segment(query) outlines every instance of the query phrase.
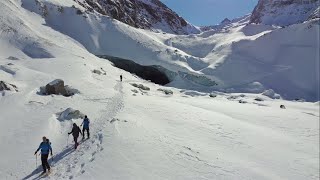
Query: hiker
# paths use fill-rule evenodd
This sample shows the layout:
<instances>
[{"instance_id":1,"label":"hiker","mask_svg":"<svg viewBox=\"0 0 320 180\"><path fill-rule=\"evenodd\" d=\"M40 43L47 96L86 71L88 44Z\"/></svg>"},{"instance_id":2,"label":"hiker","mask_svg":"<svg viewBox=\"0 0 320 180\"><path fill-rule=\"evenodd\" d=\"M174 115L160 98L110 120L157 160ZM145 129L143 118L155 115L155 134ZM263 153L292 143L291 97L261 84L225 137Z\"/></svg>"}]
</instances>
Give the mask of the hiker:
<instances>
[{"instance_id":1,"label":"hiker","mask_svg":"<svg viewBox=\"0 0 320 180\"><path fill-rule=\"evenodd\" d=\"M122 78L123 78L121 74L120 76L120 80L122 83Z\"/></svg>"},{"instance_id":2,"label":"hiker","mask_svg":"<svg viewBox=\"0 0 320 180\"><path fill-rule=\"evenodd\" d=\"M50 144L51 144L48 139L45 136L41 139L44 141L40 143L39 147L35 152L34 154L37 155L37 153L40 149L41 151L41 160L43 169L43 173L47 173L46 172L47 169L50 173L50 166L48 162L49 150L51 154L51 156L53 155L52 152L52 148Z\"/></svg>"},{"instance_id":3,"label":"hiker","mask_svg":"<svg viewBox=\"0 0 320 180\"><path fill-rule=\"evenodd\" d=\"M81 130L80 129L75 122L74 124L73 122L73 127L71 132L68 133L69 136L72 132L72 134L74 138L75 145L75 149L77 149L78 144L79 146L77 139L78 141L79 133L82 134Z\"/></svg>"},{"instance_id":4,"label":"hiker","mask_svg":"<svg viewBox=\"0 0 320 180\"><path fill-rule=\"evenodd\" d=\"M85 131L87 131L88 140L90 138L90 134L89 129L90 120L88 118L86 114L85 117L86 118L84 118L82 123L81 126L83 125L82 136L83 134L83 140L85 137Z\"/></svg>"}]
</instances>

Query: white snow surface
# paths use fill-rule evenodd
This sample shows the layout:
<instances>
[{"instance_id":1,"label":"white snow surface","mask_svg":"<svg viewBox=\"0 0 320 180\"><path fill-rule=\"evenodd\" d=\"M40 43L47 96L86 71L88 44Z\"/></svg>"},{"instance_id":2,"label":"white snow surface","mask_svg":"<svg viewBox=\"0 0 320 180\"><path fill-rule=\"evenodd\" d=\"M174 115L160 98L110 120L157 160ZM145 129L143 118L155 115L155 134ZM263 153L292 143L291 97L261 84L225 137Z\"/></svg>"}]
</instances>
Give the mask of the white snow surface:
<instances>
[{"instance_id":1,"label":"white snow surface","mask_svg":"<svg viewBox=\"0 0 320 180\"><path fill-rule=\"evenodd\" d=\"M213 90L221 90L227 92L253 92L248 90L251 83L260 82L267 89L272 89L286 99L293 99L302 98L312 102L320 100L319 91L319 19L315 19L302 23L283 28L266 25L260 25L248 24L249 15L233 20L231 24L195 35L177 35L157 33L135 28L96 13L86 13L78 15L75 8L82 8L71 0L66 0L58 4L54 1L39 0L38 2L26 0L22 0L24 8L33 12L29 16L43 15L42 22L48 26L70 37L82 45L90 52L97 55L109 55L132 60L143 65L159 65L177 74L170 86L209 92ZM45 57L51 55L40 49L31 55L34 57ZM60 6L64 7L62 13L58 10ZM214 80L218 85L212 86ZM30 48L25 49L27 55Z\"/></svg>"},{"instance_id":2,"label":"white snow surface","mask_svg":"<svg viewBox=\"0 0 320 180\"><path fill-rule=\"evenodd\" d=\"M0 179L38 179L41 171L40 157L36 158L33 154L40 144L42 136L47 136L52 143L54 156L48 160L52 166L52 174L44 179L200 179L319 179L319 103L286 101L281 99L273 99L256 93L228 93L214 92L218 97L210 98L208 93L169 87L165 88L173 91L173 95L168 96L157 90L162 87L140 79L113 66L110 62L98 58L91 53L110 53L125 57L138 54L132 58L144 64L158 63L169 69L191 73L212 75L227 87L239 83L236 78L243 78L255 88L260 89L263 85L256 81L280 70L284 77L295 71L318 72L309 68L313 62L315 44L311 36L319 27L314 21L284 29L277 29L267 26L242 26L219 33L207 32L200 35L188 36L162 35L135 29L103 17L99 20L95 20L93 15L81 20L73 17L72 11L64 10L71 15L60 19L52 18L52 22L22 7L20 0L0 1L0 68L0 80L16 85L19 92L7 91L0 92L0 149L1 153L0 170ZM76 109L87 115L91 121L91 138L81 142L78 150L73 150L72 138L67 135L73 123L81 124L81 119L59 121L56 114L68 108ZM66 97L55 95L45 96L39 94L39 88L56 79L60 79L81 92L71 97ZM304 67L296 57L310 47L310 57L303 60L312 62ZM141 83L151 88L149 92L139 91L133 95L134 88L130 83ZM173 54L163 55L160 51L166 48L172 50L179 48L176 61L172 61ZM290 39L283 38L283 44L279 46L276 40L289 33L296 34L303 34L304 38L294 36ZM315 82L292 80L288 77L288 81L299 84L293 87L309 86ZM289 67L277 67L289 60L295 63L288 74L284 69ZM71 7L72 1L45 1ZM102 68L106 71L106 75L93 74L92 70ZM275 50L284 62L278 64L273 57ZM237 70L236 63L242 68L250 65L251 72ZM287 48L295 51L289 58L283 50ZM185 84L183 78L177 78L176 84ZM215 52L206 54L212 45L212 41ZM143 42L145 46L137 46L137 39ZM271 53L269 58L260 57L265 53ZM221 70L235 70L231 75ZM123 82L118 81L120 73L124 78ZM59 28L58 20L66 24ZM24 7L29 6L28 1L23 1ZM77 34L91 30L91 36L85 33ZM187 61L182 64L181 57L185 57ZM285 105L287 109L279 109L280 105ZM197 46L202 48L201 52L196 51ZM233 40L240 44L231 45ZM260 49L263 43L269 44ZM159 55L154 52L158 47ZM109 32L102 36L98 36L104 32ZM88 25L81 28L81 23ZM297 74L297 78L305 79ZM266 67L265 72L259 72ZM99 37L106 37L105 41Z\"/></svg>"}]
</instances>

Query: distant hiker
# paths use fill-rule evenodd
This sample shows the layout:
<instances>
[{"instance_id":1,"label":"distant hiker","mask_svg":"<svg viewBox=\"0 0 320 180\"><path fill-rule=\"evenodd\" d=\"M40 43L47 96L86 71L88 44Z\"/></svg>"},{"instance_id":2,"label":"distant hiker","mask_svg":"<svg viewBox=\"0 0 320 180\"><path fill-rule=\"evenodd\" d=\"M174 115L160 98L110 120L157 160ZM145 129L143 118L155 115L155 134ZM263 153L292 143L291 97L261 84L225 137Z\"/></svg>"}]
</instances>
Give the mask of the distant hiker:
<instances>
[{"instance_id":1,"label":"distant hiker","mask_svg":"<svg viewBox=\"0 0 320 180\"><path fill-rule=\"evenodd\" d=\"M121 74L120 76L120 82L121 80L121 83L123 78Z\"/></svg>"},{"instance_id":2,"label":"distant hiker","mask_svg":"<svg viewBox=\"0 0 320 180\"><path fill-rule=\"evenodd\" d=\"M73 123L73 127L71 132L68 133L69 136L72 132L72 134L74 138L75 145L75 149L77 149L78 144L79 146L77 139L78 141L79 133L82 134L81 130L80 130L79 126L76 125L76 123Z\"/></svg>"},{"instance_id":3,"label":"distant hiker","mask_svg":"<svg viewBox=\"0 0 320 180\"><path fill-rule=\"evenodd\" d=\"M82 126L83 124L82 136L83 134L83 140L85 137L85 131L87 131L87 135L89 139L90 137L89 127L90 121L86 115L85 116L85 117L81 125Z\"/></svg>"},{"instance_id":4,"label":"distant hiker","mask_svg":"<svg viewBox=\"0 0 320 180\"><path fill-rule=\"evenodd\" d=\"M282 109L286 109L287 108L283 105L280 105L281 110Z\"/></svg>"},{"instance_id":5,"label":"distant hiker","mask_svg":"<svg viewBox=\"0 0 320 180\"><path fill-rule=\"evenodd\" d=\"M45 137L42 138L43 142L40 143L39 147L35 152L34 154L36 155L39 150L41 150L41 160L43 169L43 173L47 173L46 172L47 169L50 173L50 166L48 162L49 150L51 154L52 157L52 148L50 144L51 144L47 138Z\"/></svg>"}]
</instances>

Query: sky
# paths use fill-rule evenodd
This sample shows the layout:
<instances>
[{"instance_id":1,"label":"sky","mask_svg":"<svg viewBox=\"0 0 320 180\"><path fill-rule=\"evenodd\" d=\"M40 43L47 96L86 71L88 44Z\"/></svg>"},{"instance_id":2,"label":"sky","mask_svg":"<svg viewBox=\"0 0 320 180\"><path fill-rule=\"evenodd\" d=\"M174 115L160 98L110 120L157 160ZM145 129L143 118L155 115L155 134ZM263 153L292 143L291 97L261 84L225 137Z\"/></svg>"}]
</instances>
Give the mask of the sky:
<instances>
[{"instance_id":1,"label":"sky","mask_svg":"<svg viewBox=\"0 0 320 180\"><path fill-rule=\"evenodd\" d=\"M171 9L181 16L186 20L191 23L198 26L209 25L214 25L220 23L223 19L227 18L231 19L245 15L252 12L255 6L258 2L258 0L160 0L165 4Z\"/></svg>"}]
</instances>

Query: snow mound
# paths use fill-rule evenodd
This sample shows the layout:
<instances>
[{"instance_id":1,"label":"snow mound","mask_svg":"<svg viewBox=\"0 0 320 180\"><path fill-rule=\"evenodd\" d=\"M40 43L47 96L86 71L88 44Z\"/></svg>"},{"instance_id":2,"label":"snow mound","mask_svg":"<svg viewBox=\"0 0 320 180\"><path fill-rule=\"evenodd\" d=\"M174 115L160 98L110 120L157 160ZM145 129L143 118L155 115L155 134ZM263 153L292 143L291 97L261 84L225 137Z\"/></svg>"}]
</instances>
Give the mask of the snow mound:
<instances>
[{"instance_id":1,"label":"snow mound","mask_svg":"<svg viewBox=\"0 0 320 180\"><path fill-rule=\"evenodd\" d=\"M72 108L67 108L67 109L61 112L57 113L58 118L56 118L60 121L68 120L77 119L83 119L85 115L78 110L76 110Z\"/></svg>"},{"instance_id":2,"label":"snow mound","mask_svg":"<svg viewBox=\"0 0 320 180\"><path fill-rule=\"evenodd\" d=\"M261 94L263 95L273 99L279 99L282 97L280 95L274 92L274 90L270 89L265 91Z\"/></svg>"}]
</instances>

